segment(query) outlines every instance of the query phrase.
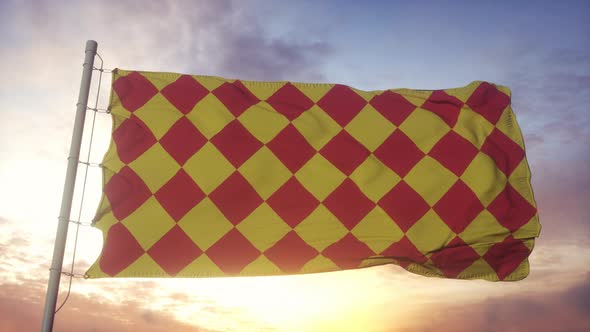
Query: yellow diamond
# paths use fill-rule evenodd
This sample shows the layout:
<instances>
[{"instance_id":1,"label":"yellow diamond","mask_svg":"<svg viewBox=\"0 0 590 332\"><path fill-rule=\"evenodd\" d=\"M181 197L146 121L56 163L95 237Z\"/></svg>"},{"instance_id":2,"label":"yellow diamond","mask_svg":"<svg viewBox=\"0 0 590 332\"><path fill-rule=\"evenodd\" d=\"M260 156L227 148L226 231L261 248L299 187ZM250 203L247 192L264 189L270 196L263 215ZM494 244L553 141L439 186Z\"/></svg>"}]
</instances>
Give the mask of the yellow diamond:
<instances>
[{"instance_id":1,"label":"yellow diamond","mask_svg":"<svg viewBox=\"0 0 590 332\"><path fill-rule=\"evenodd\" d=\"M358 239L372 249L376 254L381 252L402 238L404 234L397 224L391 220L391 219L381 208L377 206L354 227L351 232Z\"/></svg>"},{"instance_id":2,"label":"yellow diamond","mask_svg":"<svg viewBox=\"0 0 590 332\"><path fill-rule=\"evenodd\" d=\"M523 158L519 164L510 175L509 180L510 183L515 190L532 205L536 207L536 204L534 199L530 181L530 170L526 158Z\"/></svg>"},{"instance_id":3,"label":"yellow diamond","mask_svg":"<svg viewBox=\"0 0 590 332\"><path fill-rule=\"evenodd\" d=\"M187 161L184 166L185 170L203 191L208 194L212 192L216 188L236 170L215 147L208 141L204 146Z\"/></svg>"},{"instance_id":4,"label":"yellow diamond","mask_svg":"<svg viewBox=\"0 0 590 332\"><path fill-rule=\"evenodd\" d=\"M489 135L494 129L493 125L479 114L466 107L463 107L460 112L457 123L453 130L476 146L479 150Z\"/></svg>"},{"instance_id":5,"label":"yellow diamond","mask_svg":"<svg viewBox=\"0 0 590 332\"><path fill-rule=\"evenodd\" d=\"M367 105L346 127L347 132L371 151L377 149L394 130L395 126L390 121L385 118L371 106Z\"/></svg>"},{"instance_id":6,"label":"yellow diamond","mask_svg":"<svg viewBox=\"0 0 590 332\"><path fill-rule=\"evenodd\" d=\"M470 245L474 245L483 243L488 244L502 242L510 233L510 231L498 223L495 217L491 213L486 210L484 210L471 222L463 232L459 234L460 238L466 243Z\"/></svg>"},{"instance_id":7,"label":"yellow diamond","mask_svg":"<svg viewBox=\"0 0 590 332\"><path fill-rule=\"evenodd\" d=\"M507 180L503 172L498 168L493 160L488 156L482 153L478 153L474 159L461 176L460 178L470 187L486 207L491 203L504 188Z\"/></svg>"},{"instance_id":8,"label":"yellow diamond","mask_svg":"<svg viewBox=\"0 0 590 332\"><path fill-rule=\"evenodd\" d=\"M408 101L417 107L421 107L430 96L432 93L432 91L426 90L419 90L407 89L400 89L390 90L399 94L405 98Z\"/></svg>"},{"instance_id":9,"label":"yellow diamond","mask_svg":"<svg viewBox=\"0 0 590 332\"><path fill-rule=\"evenodd\" d=\"M213 277L226 276L226 274L222 271L219 268L210 258L203 254L198 257L192 262L181 270L175 277Z\"/></svg>"},{"instance_id":10,"label":"yellow diamond","mask_svg":"<svg viewBox=\"0 0 590 332\"><path fill-rule=\"evenodd\" d=\"M160 265L156 262L147 254L144 254L134 262L127 267L116 275L116 277L168 277L169 275L162 269Z\"/></svg>"},{"instance_id":11,"label":"yellow diamond","mask_svg":"<svg viewBox=\"0 0 590 332\"><path fill-rule=\"evenodd\" d=\"M240 173L245 177L263 199L267 199L291 177L291 173L277 157L265 146L259 150L239 168Z\"/></svg>"},{"instance_id":12,"label":"yellow diamond","mask_svg":"<svg viewBox=\"0 0 590 332\"><path fill-rule=\"evenodd\" d=\"M495 271L484 259L480 258L481 259L476 260L473 264L461 272L456 278L463 279L481 279L493 281L498 281L499 279Z\"/></svg>"},{"instance_id":13,"label":"yellow diamond","mask_svg":"<svg viewBox=\"0 0 590 332\"><path fill-rule=\"evenodd\" d=\"M111 145L107 151L105 155L101 164L104 169L112 172L113 173L118 173L125 165L120 159L118 155L116 147L114 143L111 143ZM104 182L105 183L109 182L105 177Z\"/></svg>"},{"instance_id":14,"label":"yellow diamond","mask_svg":"<svg viewBox=\"0 0 590 332\"><path fill-rule=\"evenodd\" d=\"M444 92L451 96L453 96L460 100L464 103L466 103L473 93L479 86L482 83L479 81L475 81L463 87L455 88L453 88L444 90Z\"/></svg>"},{"instance_id":15,"label":"yellow diamond","mask_svg":"<svg viewBox=\"0 0 590 332\"><path fill-rule=\"evenodd\" d=\"M283 274L283 272L273 263L267 258L263 254L256 259L252 262L247 265L242 271L240 271L239 275L248 276L255 276L272 275Z\"/></svg>"},{"instance_id":16,"label":"yellow diamond","mask_svg":"<svg viewBox=\"0 0 590 332\"><path fill-rule=\"evenodd\" d=\"M104 234L106 237L107 232L110 228L110 227L119 222L119 220L115 217L113 216L112 209L107 213L105 213L96 219L94 226L95 227L103 232L103 236ZM104 198L101 203L101 208L100 210L108 204L108 199Z\"/></svg>"},{"instance_id":17,"label":"yellow diamond","mask_svg":"<svg viewBox=\"0 0 590 332\"><path fill-rule=\"evenodd\" d=\"M450 242L455 237L455 233L444 223L436 213L430 210L426 214L411 227L406 233L406 235L411 242L424 254L430 253L440 249Z\"/></svg>"},{"instance_id":18,"label":"yellow diamond","mask_svg":"<svg viewBox=\"0 0 590 332\"><path fill-rule=\"evenodd\" d=\"M210 91L214 90L227 81L223 78L214 76L212 76L194 75L193 78Z\"/></svg>"},{"instance_id":19,"label":"yellow diamond","mask_svg":"<svg viewBox=\"0 0 590 332\"><path fill-rule=\"evenodd\" d=\"M261 102L247 109L238 119L248 130L252 135L265 144L272 140L275 136L289 124L289 121L284 116L273 109L270 105L265 102Z\"/></svg>"},{"instance_id":20,"label":"yellow diamond","mask_svg":"<svg viewBox=\"0 0 590 332\"><path fill-rule=\"evenodd\" d=\"M439 116L432 112L417 107L399 127L424 153L428 153L433 146L451 129Z\"/></svg>"},{"instance_id":21,"label":"yellow diamond","mask_svg":"<svg viewBox=\"0 0 590 332\"><path fill-rule=\"evenodd\" d=\"M260 251L265 251L281 239L284 235L288 233L291 229L265 202L249 215L249 216L235 227Z\"/></svg>"},{"instance_id":22,"label":"yellow diamond","mask_svg":"<svg viewBox=\"0 0 590 332\"><path fill-rule=\"evenodd\" d=\"M210 93L195 105L192 111L185 116L198 128L201 133L209 139L211 138L220 131L230 122L236 119L219 100L214 95Z\"/></svg>"},{"instance_id":23,"label":"yellow diamond","mask_svg":"<svg viewBox=\"0 0 590 332\"><path fill-rule=\"evenodd\" d=\"M338 241L346 235L348 231L344 225L322 205L320 205L314 211L295 228L295 230L300 237L308 244L320 252L330 245Z\"/></svg>"},{"instance_id":24,"label":"yellow diamond","mask_svg":"<svg viewBox=\"0 0 590 332\"><path fill-rule=\"evenodd\" d=\"M326 144L337 134L343 129L328 115L320 108L314 104L310 109L303 113L296 119L292 121L293 124L312 146L318 151Z\"/></svg>"},{"instance_id":25,"label":"yellow diamond","mask_svg":"<svg viewBox=\"0 0 590 332\"><path fill-rule=\"evenodd\" d=\"M346 177L346 176L322 156L316 153L295 175L301 184L317 198L322 201L335 189L339 186Z\"/></svg>"},{"instance_id":26,"label":"yellow diamond","mask_svg":"<svg viewBox=\"0 0 590 332\"><path fill-rule=\"evenodd\" d=\"M150 148L135 160L129 164L129 167L133 169L146 184L152 193L156 192L177 173L180 168L178 164L160 144L156 143Z\"/></svg>"},{"instance_id":27,"label":"yellow diamond","mask_svg":"<svg viewBox=\"0 0 590 332\"><path fill-rule=\"evenodd\" d=\"M292 84L315 103L317 103L325 94L331 90L334 84L320 84L298 83L292 83Z\"/></svg>"},{"instance_id":28,"label":"yellow diamond","mask_svg":"<svg viewBox=\"0 0 590 332\"><path fill-rule=\"evenodd\" d=\"M351 88L354 92L368 102L377 94L375 93L380 93L383 91L368 91L360 90L355 88Z\"/></svg>"},{"instance_id":29,"label":"yellow diamond","mask_svg":"<svg viewBox=\"0 0 590 332\"><path fill-rule=\"evenodd\" d=\"M145 251L147 250L167 233L176 223L169 215L155 198L152 196L142 205L138 209L121 221L132 234Z\"/></svg>"},{"instance_id":30,"label":"yellow diamond","mask_svg":"<svg viewBox=\"0 0 590 332\"><path fill-rule=\"evenodd\" d=\"M511 234L515 238L522 239L533 238L538 237L541 230L541 226L538 219L538 214L534 215L529 221Z\"/></svg>"},{"instance_id":31,"label":"yellow diamond","mask_svg":"<svg viewBox=\"0 0 590 332\"><path fill-rule=\"evenodd\" d=\"M160 73L154 72L141 72L140 74L148 80L160 91L168 85L174 82L181 77L181 74L171 73L167 73L165 76Z\"/></svg>"},{"instance_id":32,"label":"yellow diamond","mask_svg":"<svg viewBox=\"0 0 590 332\"><path fill-rule=\"evenodd\" d=\"M158 93L143 106L133 113L144 122L157 139L161 139L177 120L183 116L165 97Z\"/></svg>"},{"instance_id":33,"label":"yellow diamond","mask_svg":"<svg viewBox=\"0 0 590 332\"><path fill-rule=\"evenodd\" d=\"M352 173L350 177L357 185L365 195L376 203L400 181L400 177L394 172L380 161L371 155Z\"/></svg>"},{"instance_id":34,"label":"yellow diamond","mask_svg":"<svg viewBox=\"0 0 590 332\"><path fill-rule=\"evenodd\" d=\"M186 233L201 250L206 250L234 227L210 200L209 198L206 198L187 213L178 223L179 227Z\"/></svg>"},{"instance_id":35,"label":"yellow diamond","mask_svg":"<svg viewBox=\"0 0 590 332\"><path fill-rule=\"evenodd\" d=\"M496 127L517 144L524 149L524 144L520 129L510 106L508 106L504 111L497 124L496 123Z\"/></svg>"},{"instance_id":36,"label":"yellow diamond","mask_svg":"<svg viewBox=\"0 0 590 332\"><path fill-rule=\"evenodd\" d=\"M404 181L410 185L416 192L420 194L429 205L432 206L446 193L457 180L457 176L451 172L431 157L426 156L405 176Z\"/></svg>"},{"instance_id":37,"label":"yellow diamond","mask_svg":"<svg viewBox=\"0 0 590 332\"><path fill-rule=\"evenodd\" d=\"M241 81L248 90L260 100L266 100L273 95L277 91L287 83L285 82L275 82L271 83L269 82L247 81Z\"/></svg>"},{"instance_id":38,"label":"yellow diamond","mask_svg":"<svg viewBox=\"0 0 590 332\"><path fill-rule=\"evenodd\" d=\"M321 255L319 255L314 258L305 264L300 271L300 273L312 273L323 272L336 271L341 270L333 261Z\"/></svg>"}]
</instances>

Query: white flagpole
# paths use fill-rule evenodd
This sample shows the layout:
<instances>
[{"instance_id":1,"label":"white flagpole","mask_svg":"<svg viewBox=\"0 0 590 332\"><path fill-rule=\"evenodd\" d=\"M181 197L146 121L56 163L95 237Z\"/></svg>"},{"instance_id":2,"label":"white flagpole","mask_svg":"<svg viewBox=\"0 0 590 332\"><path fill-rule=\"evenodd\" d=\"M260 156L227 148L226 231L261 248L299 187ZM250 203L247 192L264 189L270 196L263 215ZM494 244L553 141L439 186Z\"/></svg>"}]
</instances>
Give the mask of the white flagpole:
<instances>
[{"instance_id":1,"label":"white flagpole","mask_svg":"<svg viewBox=\"0 0 590 332\"><path fill-rule=\"evenodd\" d=\"M97 42L89 39L86 43L85 54L85 60L83 66L83 72L80 87L74 126L68 160L68 163L57 230L51 267L47 290L44 312L41 330L43 332L52 332L54 319L64 255L66 243L76 176L78 167L80 150L90 88L95 56L97 52Z\"/></svg>"}]
</instances>

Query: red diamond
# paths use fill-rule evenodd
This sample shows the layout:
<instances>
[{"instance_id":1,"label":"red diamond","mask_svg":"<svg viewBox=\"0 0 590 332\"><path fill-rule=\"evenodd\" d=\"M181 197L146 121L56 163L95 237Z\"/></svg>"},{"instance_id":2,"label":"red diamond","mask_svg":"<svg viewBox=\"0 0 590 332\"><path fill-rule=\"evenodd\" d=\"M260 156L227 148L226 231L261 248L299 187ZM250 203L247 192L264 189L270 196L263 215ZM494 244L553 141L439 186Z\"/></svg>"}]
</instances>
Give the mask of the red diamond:
<instances>
[{"instance_id":1,"label":"red diamond","mask_svg":"<svg viewBox=\"0 0 590 332\"><path fill-rule=\"evenodd\" d=\"M182 117L172 126L160 140L160 143L165 150L181 165L182 165L207 142L207 138L201 134L198 130L186 117Z\"/></svg>"},{"instance_id":2,"label":"red diamond","mask_svg":"<svg viewBox=\"0 0 590 332\"><path fill-rule=\"evenodd\" d=\"M397 185L388 192L377 204L394 220L394 222L405 232L412 226L431 208L419 194L403 181L400 181Z\"/></svg>"},{"instance_id":3,"label":"red diamond","mask_svg":"<svg viewBox=\"0 0 590 332\"><path fill-rule=\"evenodd\" d=\"M155 198L159 201L162 206L175 221L179 221L184 215L205 198L205 193L199 188L188 174L181 168L174 176L155 193Z\"/></svg>"},{"instance_id":4,"label":"red diamond","mask_svg":"<svg viewBox=\"0 0 590 332\"><path fill-rule=\"evenodd\" d=\"M482 152L490 156L495 162L498 167L508 176L511 174L525 156L524 150L516 143L498 129L494 129L490 135L489 135L481 148Z\"/></svg>"},{"instance_id":5,"label":"red diamond","mask_svg":"<svg viewBox=\"0 0 590 332\"><path fill-rule=\"evenodd\" d=\"M360 96L347 86L337 84L325 95L321 99L317 104L319 106L339 124L344 127L366 106L367 102Z\"/></svg>"},{"instance_id":6,"label":"red diamond","mask_svg":"<svg viewBox=\"0 0 590 332\"><path fill-rule=\"evenodd\" d=\"M355 236L349 233L337 242L327 247L322 253L322 255L330 259L338 266L343 269L351 269L359 267L363 260L369 258L375 254L366 244L358 240Z\"/></svg>"},{"instance_id":7,"label":"red diamond","mask_svg":"<svg viewBox=\"0 0 590 332\"><path fill-rule=\"evenodd\" d=\"M495 125L499 120L504 110L510 103L510 97L497 89L496 87L486 82L482 82L469 98L466 103L472 110L480 114L490 122Z\"/></svg>"},{"instance_id":8,"label":"red diamond","mask_svg":"<svg viewBox=\"0 0 590 332\"><path fill-rule=\"evenodd\" d=\"M238 274L249 264L262 254L235 228L230 231L214 244L206 251L207 256L226 274Z\"/></svg>"},{"instance_id":9,"label":"red diamond","mask_svg":"<svg viewBox=\"0 0 590 332\"><path fill-rule=\"evenodd\" d=\"M259 99L254 95L238 80L232 83L226 82L211 92L228 108L228 109L233 115L237 117L250 107L259 102Z\"/></svg>"},{"instance_id":10,"label":"red diamond","mask_svg":"<svg viewBox=\"0 0 590 332\"><path fill-rule=\"evenodd\" d=\"M161 90L161 94L165 97L180 111L185 114L189 113L197 103L207 95L210 92L192 77L188 75L183 75L174 82L168 85L163 89Z\"/></svg>"},{"instance_id":11,"label":"red diamond","mask_svg":"<svg viewBox=\"0 0 590 332\"><path fill-rule=\"evenodd\" d=\"M395 130L374 153L375 156L386 165L400 176L403 177L424 157L424 153L415 145L411 139L406 136L401 130Z\"/></svg>"},{"instance_id":12,"label":"red diamond","mask_svg":"<svg viewBox=\"0 0 590 332\"><path fill-rule=\"evenodd\" d=\"M318 255L317 250L312 247L299 237L295 231L290 231L280 240L264 253L267 258L280 268L283 272L290 273L298 273L306 263Z\"/></svg>"},{"instance_id":13,"label":"red diamond","mask_svg":"<svg viewBox=\"0 0 590 332\"><path fill-rule=\"evenodd\" d=\"M537 210L525 199L508 183L505 188L494 200L488 207L488 211L491 212L501 225L514 232L529 221L536 214Z\"/></svg>"},{"instance_id":14,"label":"red diamond","mask_svg":"<svg viewBox=\"0 0 590 332\"><path fill-rule=\"evenodd\" d=\"M129 119L125 119L118 128L113 131L113 140L117 148L117 152L121 160L122 161L127 164L134 160L150 148L157 141L153 134L145 124L140 119L133 115Z\"/></svg>"},{"instance_id":15,"label":"red diamond","mask_svg":"<svg viewBox=\"0 0 590 332\"><path fill-rule=\"evenodd\" d=\"M508 236L503 242L494 244L483 257L496 272L500 280L502 280L515 270L520 264L523 261L529 256L530 250L525 246L521 240L513 238L512 236Z\"/></svg>"},{"instance_id":16,"label":"red diamond","mask_svg":"<svg viewBox=\"0 0 590 332\"><path fill-rule=\"evenodd\" d=\"M295 177L292 177L267 200L268 205L291 227L296 227L299 223L313 212L315 208L319 205L319 201L300 184Z\"/></svg>"},{"instance_id":17,"label":"red diamond","mask_svg":"<svg viewBox=\"0 0 590 332\"><path fill-rule=\"evenodd\" d=\"M475 261L481 257L468 245L462 241L459 237L455 237L445 248L432 254L431 259L436 266L441 270L446 277L455 278L464 270L475 262Z\"/></svg>"},{"instance_id":18,"label":"red diamond","mask_svg":"<svg viewBox=\"0 0 590 332\"><path fill-rule=\"evenodd\" d=\"M211 141L226 158L237 168L239 167L264 145L254 137L237 119L231 122L212 138Z\"/></svg>"},{"instance_id":19,"label":"red diamond","mask_svg":"<svg viewBox=\"0 0 590 332\"><path fill-rule=\"evenodd\" d=\"M190 239L180 227L175 226L148 250L148 254L167 272L170 276L174 276L203 253L199 247Z\"/></svg>"},{"instance_id":20,"label":"red diamond","mask_svg":"<svg viewBox=\"0 0 590 332\"><path fill-rule=\"evenodd\" d=\"M449 227L457 234L463 231L479 214L484 208L483 204L468 186L459 179L443 196L433 207L434 210Z\"/></svg>"},{"instance_id":21,"label":"red diamond","mask_svg":"<svg viewBox=\"0 0 590 332\"><path fill-rule=\"evenodd\" d=\"M262 199L255 190L239 172L235 172L209 195L210 198L227 218L231 222L235 225L238 224L258 207L263 201Z\"/></svg>"},{"instance_id":22,"label":"red diamond","mask_svg":"<svg viewBox=\"0 0 590 332\"><path fill-rule=\"evenodd\" d=\"M136 72L133 72L128 75L123 77L119 77L113 84L113 89L117 94L121 103L129 112L133 112L142 106L154 96L158 93L158 90L150 81L140 74Z\"/></svg>"},{"instance_id":23,"label":"red diamond","mask_svg":"<svg viewBox=\"0 0 590 332\"><path fill-rule=\"evenodd\" d=\"M427 259L415 246L405 235L398 242L394 243L389 247L379 254L380 255L397 260L399 265L405 268L411 263L416 263L421 264L425 263Z\"/></svg>"},{"instance_id":24,"label":"red diamond","mask_svg":"<svg viewBox=\"0 0 590 332\"><path fill-rule=\"evenodd\" d=\"M342 224L350 230L354 228L375 206L375 204L365 196L353 181L347 178L346 180L327 197L323 203L339 220Z\"/></svg>"},{"instance_id":25,"label":"red diamond","mask_svg":"<svg viewBox=\"0 0 590 332\"><path fill-rule=\"evenodd\" d=\"M314 102L305 95L298 89L295 86L288 82L271 96L266 101L277 111L285 116L291 121L297 118L300 114L309 109L314 105Z\"/></svg>"},{"instance_id":26,"label":"red diamond","mask_svg":"<svg viewBox=\"0 0 590 332\"><path fill-rule=\"evenodd\" d=\"M116 275L138 259L144 252L142 248L126 227L120 223L115 223L108 231L105 243L101 253L99 265L102 271L111 276Z\"/></svg>"},{"instance_id":27,"label":"red diamond","mask_svg":"<svg viewBox=\"0 0 590 332\"><path fill-rule=\"evenodd\" d=\"M451 127L454 127L458 119L460 111L463 105L463 102L455 97L449 95L445 92L441 90L438 90L433 92L425 103L421 107L432 112L436 114Z\"/></svg>"},{"instance_id":28,"label":"red diamond","mask_svg":"<svg viewBox=\"0 0 590 332\"><path fill-rule=\"evenodd\" d=\"M129 167L125 165L118 173L114 174L104 188L104 192L110 203L112 210L114 216L120 221L127 217L146 201L152 194L147 186L139 176Z\"/></svg>"},{"instance_id":29,"label":"red diamond","mask_svg":"<svg viewBox=\"0 0 590 332\"><path fill-rule=\"evenodd\" d=\"M328 160L341 171L347 175L352 174L357 167L365 161L370 154L370 151L344 130L343 130L331 140L320 150L320 154Z\"/></svg>"},{"instance_id":30,"label":"red diamond","mask_svg":"<svg viewBox=\"0 0 590 332\"><path fill-rule=\"evenodd\" d=\"M297 172L305 163L315 155L316 151L307 141L293 125L290 124L282 130L275 138L266 145L288 169L293 173Z\"/></svg>"},{"instance_id":31,"label":"red diamond","mask_svg":"<svg viewBox=\"0 0 590 332\"><path fill-rule=\"evenodd\" d=\"M439 162L448 169L458 176L461 176L462 174L478 153L478 149L471 143L453 131L451 131L438 141L428 154Z\"/></svg>"},{"instance_id":32,"label":"red diamond","mask_svg":"<svg viewBox=\"0 0 590 332\"><path fill-rule=\"evenodd\" d=\"M397 126L400 126L403 122L417 107L411 103L399 94L388 90L372 98L370 104L387 119Z\"/></svg>"}]
</instances>

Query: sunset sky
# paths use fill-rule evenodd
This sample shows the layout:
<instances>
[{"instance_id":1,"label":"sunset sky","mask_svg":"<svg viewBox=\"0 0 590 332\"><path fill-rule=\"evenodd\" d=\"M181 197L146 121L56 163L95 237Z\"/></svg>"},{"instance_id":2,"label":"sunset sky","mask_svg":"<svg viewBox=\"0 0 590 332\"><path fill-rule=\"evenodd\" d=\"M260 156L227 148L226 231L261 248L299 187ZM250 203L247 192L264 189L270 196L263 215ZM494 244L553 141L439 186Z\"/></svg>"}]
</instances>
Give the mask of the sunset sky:
<instances>
[{"instance_id":1,"label":"sunset sky","mask_svg":"<svg viewBox=\"0 0 590 332\"><path fill-rule=\"evenodd\" d=\"M531 257L531 274L523 281L508 283L435 279L414 275L394 265L361 270L287 277L204 279L74 279L69 300L55 318L55 331L375 331L590 331L590 1L227 1L188 1L136 0L130 1L0 0L0 112L0 332L36 331L40 325L59 211L86 40L95 39L105 67L221 76L251 80L281 80L340 83L366 90L397 88L438 89L463 86L477 79L509 86L513 94L513 108L522 129L533 179L532 183L543 229ZM83 274L101 251L101 233L89 227L81 227L74 271ZM90 168L81 222L91 221L101 194L99 168ZM90 162L100 162L109 142L111 119L98 113ZM104 74L98 107L107 107L110 75ZM84 168L80 168L72 218L77 219ZM75 230L71 225L65 263L69 269L72 258ZM88 152L91 114L89 112L82 155ZM60 304L68 287L67 278L62 278ZM92 102L96 96L98 75L94 76Z\"/></svg>"}]
</instances>

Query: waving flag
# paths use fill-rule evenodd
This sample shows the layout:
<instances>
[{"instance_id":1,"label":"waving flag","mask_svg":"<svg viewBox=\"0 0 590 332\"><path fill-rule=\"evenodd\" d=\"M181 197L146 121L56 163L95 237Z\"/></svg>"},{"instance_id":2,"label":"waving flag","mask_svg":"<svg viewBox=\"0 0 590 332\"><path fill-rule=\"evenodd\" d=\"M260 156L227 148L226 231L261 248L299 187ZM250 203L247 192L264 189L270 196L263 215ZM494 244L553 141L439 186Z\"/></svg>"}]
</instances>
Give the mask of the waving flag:
<instances>
[{"instance_id":1,"label":"waving flag","mask_svg":"<svg viewBox=\"0 0 590 332\"><path fill-rule=\"evenodd\" d=\"M195 277L279 275L333 271L394 263L420 275L465 279L518 280L529 274L528 257L540 230L521 133L510 106L510 91L505 87L477 81L461 88L431 91L402 89L364 92L344 85L231 80L217 77L116 70L113 76L110 110L113 120L112 142L102 164L104 192L94 224L104 234L103 252L86 274L90 277Z\"/></svg>"}]
</instances>

